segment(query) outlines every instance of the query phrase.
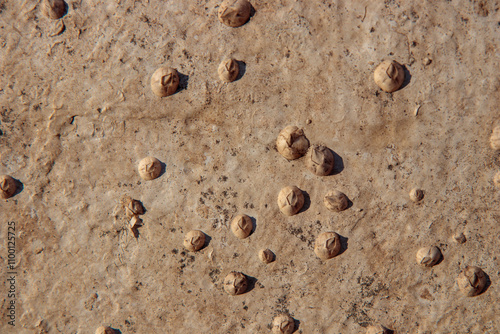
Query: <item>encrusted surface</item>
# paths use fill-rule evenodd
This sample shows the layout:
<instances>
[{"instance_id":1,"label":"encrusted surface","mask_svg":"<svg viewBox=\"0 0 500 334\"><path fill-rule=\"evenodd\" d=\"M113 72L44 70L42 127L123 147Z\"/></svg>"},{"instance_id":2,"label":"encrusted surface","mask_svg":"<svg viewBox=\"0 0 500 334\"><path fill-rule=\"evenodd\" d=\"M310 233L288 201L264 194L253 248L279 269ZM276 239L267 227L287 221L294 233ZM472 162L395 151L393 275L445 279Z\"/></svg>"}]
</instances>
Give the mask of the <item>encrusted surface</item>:
<instances>
[{"instance_id":1,"label":"encrusted surface","mask_svg":"<svg viewBox=\"0 0 500 334\"><path fill-rule=\"evenodd\" d=\"M16 326L18 333L94 333L96 328L106 324L125 333L166 333L200 331L208 333L267 333L276 314L288 313L297 321L297 333L363 333L367 324L378 323L399 333L493 333L499 330L499 190L493 186L493 176L500 168L499 153L490 149L489 138L498 114L500 97L499 62L499 1L349 1L251 1L256 13L240 28L225 27L217 18L219 1L96 1L68 1L68 12L62 19L66 30L52 37L56 22L41 15L39 1L0 1L0 174L10 175L24 184L21 193L0 202L0 264L7 266L7 221L16 222L18 264ZM275 150L276 137L287 124L301 127L311 144L327 145L336 155L333 173L320 178L306 169L303 158L288 162ZM404 65L412 77L398 91L387 95L373 82L373 69L384 59L393 59ZM482 267L492 283L481 295L471 298L461 295L455 279L466 265ZM150 77L160 65L177 68L180 78L179 90L167 98L158 98L150 91ZM124 194L142 202L146 210L136 239L115 209ZM294 184L305 192L306 202L300 214L290 217L281 214L276 203L280 188ZM315 237L324 231L335 231L343 237L343 253L324 263L313 252ZM165 172L155 180L144 182L136 172L139 160L152 155L164 163ZM223 291L223 278L233 270L249 276L249 292L231 297ZM255 219L256 229L248 239L240 240L230 233L231 218L241 212ZM229 56L244 63L239 80L227 85L219 80L217 70L221 61ZM415 252L423 245L436 245L442 250L443 261L432 268L423 268L415 262ZM353 205L339 214L328 211L322 200L330 189L342 189ZM209 244L196 254L183 251L183 235L194 228L204 231ZM266 266L255 254L264 248L272 248L277 260ZM425 199L413 204L407 193L415 187L425 190ZM12 330L6 322L6 306L2 303L0 333ZM463 231L467 242L458 245L452 236ZM6 285L2 285L0 298L7 301Z\"/></svg>"}]
</instances>

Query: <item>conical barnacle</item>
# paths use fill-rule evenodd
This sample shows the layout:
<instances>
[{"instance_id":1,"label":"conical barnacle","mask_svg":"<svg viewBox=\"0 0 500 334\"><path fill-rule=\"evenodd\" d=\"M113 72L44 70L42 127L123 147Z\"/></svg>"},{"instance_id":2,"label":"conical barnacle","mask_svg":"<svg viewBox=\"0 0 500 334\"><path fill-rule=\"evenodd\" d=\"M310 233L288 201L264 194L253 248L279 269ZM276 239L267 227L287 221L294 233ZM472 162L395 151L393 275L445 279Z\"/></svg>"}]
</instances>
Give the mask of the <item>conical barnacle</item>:
<instances>
[{"instance_id":1,"label":"conical barnacle","mask_svg":"<svg viewBox=\"0 0 500 334\"><path fill-rule=\"evenodd\" d=\"M220 6L218 13L218 17L221 23L231 27L238 27L243 25L249 20L252 8L251 4L246 0L225 0Z\"/></svg>"},{"instance_id":2,"label":"conical barnacle","mask_svg":"<svg viewBox=\"0 0 500 334\"><path fill-rule=\"evenodd\" d=\"M416 255L416 262L423 266L428 267L434 266L437 262L438 263L442 256L441 252L438 247L434 246L430 246L432 247L426 247L419 249Z\"/></svg>"},{"instance_id":3,"label":"conical barnacle","mask_svg":"<svg viewBox=\"0 0 500 334\"><path fill-rule=\"evenodd\" d=\"M379 64L376 68L374 72L374 79L376 84L383 90L390 93L395 91L401 87L404 81L405 77L404 71L402 66L397 62L393 60L386 60Z\"/></svg>"},{"instance_id":4,"label":"conical barnacle","mask_svg":"<svg viewBox=\"0 0 500 334\"><path fill-rule=\"evenodd\" d=\"M227 59L221 62L221 63L218 68L218 74L221 80L225 82L233 82L238 77L239 71L239 67L238 62L234 59L230 58L232 59Z\"/></svg>"},{"instance_id":5,"label":"conical barnacle","mask_svg":"<svg viewBox=\"0 0 500 334\"><path fill-rule=\"evenodd\" d=\"M206 238L205 234L202 231L198 230L193 230L189 232L185 236L184 240L184 244L183 242L185 248L192 252L195 252L199 250L204 246Z\"/></svg>"},{"instance_id":6,"label":"conical barnacle","mask_svg":"<svg viewBox=\"0 0 500 334\"><path fill-rule=\"evenodd\" d=\"M68 6L64 0L43 0L41 6L41 11L43 15L51 19L58 19L62 17L66 14Z\"/></svg>"},{"instance_id":7,"label":"conical barnacle","mask_svg":"<svg viewBox=\"0 0 500 334\"><path fill-rule=\"evenodd\" d=\"M17 189L16 181L10 176L8 175L0 175L0 198L4 199L8 199L14 195Z\"/></svg>"},{"instance_id":8,"label":"conical barnacle","mask_svg":"<svg viewBox=\"0 0 500 334\"><path fill-rule=\"evenodd\" d=\"M163 97L171 95L175 93L178 87L179 83L179 76L177 70L169 67L161 67L156 70L153 74L151 78L151 88L154 94L159 97Z\"/></svg>"},{"instance_id":9,"label":"conical barnacle","mask_svg":"<svg viewBox=\"0 0 500 334\"><path fill-rule=\"evenodd\" d=\"M346 195L345 194L341 192L336 190L332 190L327 193L324 198L324 204L330 211L339 212L344 210L347 209L349 202L348 204L348 199Z\"/></svg>"},{"instance_id":10,"label":"conical barnacle","mask_svg":"<svg viewBox=\"0 0 500 334\"><path fill-rule=\"evenodd\" d=\"M286 126L279 134L276 143L278 152L284 157L289 160L293 160L299 158L304 155L307 151L309 147L309 142L304 133L302 129L300 129L296 126Z\"/></svg>"},{"instance_id":11,"label":"conical barnacle","mask_svg":"<svg viewBox=\"0 0 500 334\"><path fill-rule=\"evenodd\" d=\"M457 278L457 283L459 288L465 296L472 297L478 295L483 291L485 287L487 282L486 275L482 269L476 266L467 266L459 275Z\"/></svg>"},{"instance_id":12,"label":"conical barnacle","mask_svg":"<svg viewBox=\"0 0 500 334\"><path fill-rule=\"evenodd\" d=\"M293 318L286 314L279 314L273 319L272 326L272 333L275 334L292 334L295 328L295 323Z\"/></svg>"},{"instance_id":13,"label":"conical barnacle","mask_svg":"<svg viewBox=\"0 0 500 334\"><path fill-rule=\"evenodd\" d=\"M302 192L298 187L294 186L287 186L282 189L278 195L278 206L281 212L286 215L290 216L294 215L300 211L304 204L304 196Z\"/></svg>"},{"instance_id":14,"label":"conical barnacle","mask_svg":"<svg viewBox=\"0 0 500 334\"><path fill-rule=\"evenodd\" d=\"M224 290L230 295L238 295L243 293L247 290L248 284L246 276L240 272L236 272L234 271L232 272L231 272L225 277L224 282Z\"/></svg>"},{"instance_id":15,"label":"conical barnacle","mask_svg":"<svg viewBox=\"0 0 500 334\"><path fill-rule=\"evenodd\" d=\"M330 174L333 169L334 165L334 158L333 154L330 149L324 146L320 145L312 145L309 149L306 156L306 166L310 171L319 176L325 176Z\"/></svg>"},{"instance_id":16,"label":"conical barnacle","mask_svg":"<svg viewBox=\"0 0 500 334\"><path fill-rule=\"evenodd\" d=\"M145 180L151 180L155 179L160 175L161 171L161 164L159 160L157 158L149 156L150 157L143 158L139 163L138 169L139 173L140 176Z\"/></svg>"},{"instance_id":17,"label":"conical barnacle","mask_svg":"<svg viewBox=\"0 0 500 334\"><path fill-rule=\"evenodd\" d=\"M253 228L253 226L251 218L247 215L243 214L244 215L238 215L234 217L231 223L231 229L234 235L239 238L242 239L246 238L250 235Z\"/></svg>"},{"instance_id":18,"label":"conical barnacle","mask_svg":"<svg viewBox=\"0 0 500 334\"><path fill-rule=\"evenodd\" d=\"M329 259L338 255L341 249L341 242L340 237L337 233L333 232L325 232L320 234L317 238L315 242L314 252L320 259L325 260Z\"/></svg>"}]
</instances>

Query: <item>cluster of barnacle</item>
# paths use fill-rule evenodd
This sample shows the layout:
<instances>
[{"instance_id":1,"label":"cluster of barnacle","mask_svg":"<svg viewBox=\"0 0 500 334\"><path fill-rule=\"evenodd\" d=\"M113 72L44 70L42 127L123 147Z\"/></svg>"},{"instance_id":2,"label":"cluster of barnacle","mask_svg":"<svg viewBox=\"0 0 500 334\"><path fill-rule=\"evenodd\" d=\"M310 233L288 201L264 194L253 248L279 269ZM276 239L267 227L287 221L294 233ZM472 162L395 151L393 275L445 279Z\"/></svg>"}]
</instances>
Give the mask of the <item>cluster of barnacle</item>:
<instances>
[{"instance_id":1,"label":"cluster of barnacle","mask_svg":"<svg viewBox=\"0 0 500 334\"><path fill-rule=\"evenodd\" d=\"M295 126L288 126L280 132L276 143L279 153L288 160L297 159L305 155L305 165L310 171L319 176L329 175L334 167L334 156L329 148L321 145L310 145L302 129ZM390 93L400 89L405 79L404 68L394 60L385 60L374 70L374 81L383 90ZM246 23L250 17L253 6L246 0L225 0L219 8L218 15L219 21L230 27L238 27ZM154 72L151 78L151 91L159 97L165 97L173 94L178 90L179 76L175 69L168 67L161 67ZM457 283L462 292L468 296L478 295L484 290L486 283L486 275L479 267L468 266L458 276ZM278 193L278 207L284 215L291 216L297 214L304 206L304 197L302 192L297 186L287 186ZM335 257L341 250L340 236L334 232L323 232L316 239L314 252L320 259L325 260ZM232 271L224 278L224 290L231 295L238 295L244 293L248 287L247 277L242 273ZM122 203L132 231L134 231L143 224L138 216L144 213L144 208L140 202L127 197ZM138 164L139 175L145 180L155 180L161 173L161 162L153 157L146 157ZM415 258L420 265L428 267L436 265L443 257L438 247L432 246L419 249ZM41 13L52 19L60 19L67 11L67 5L64 0L42 0ZM242 240L252 233L253 225L250 217L246 215L238 215L231 221L231 229L234 235ZM345 210L348 206L348 197L338 190L332 190L324 196L324 204L329 210L337 212ZM231 82L237 79L239 72L238 62L234 59L226 59L219 65L218 72L221 81ZM196 252L205 246L206 236L202 231L192 230L185 235L184 246L189 251ZM273 319L272 329L274 333L288 334L293 332L295 327L293 318L286 314L280 314ZM0 198L7 199L13 196L17 190L16 180L8 175L0 175ZM495 127L490 138L490 145L495 150L500 150L500 125ZM259 251L259 257L265 264L274 261L275 255L271 250L266 249ZM410 193L410 199L415 202L421 201L425 195L421 189L413 189ZM368 326L367 333L387 333L387 329L380 325ZM111 334L116 332L111 327L99 327L95 334ZM493 181L496 187L500 187L500 171L495 174Z\"/></svg>"},{"instance_id":2,"label":"cluster of barnacle","mask_svg":"<svg viewBox=\"0 0 500 334\"><path fill-rule=\"evenodd\" d=\"M276 143L277 150L282 156L288 160L294 160L305 156L305 167L317 176L327 176L333 171L335 160L333 153L328 147L321 145L310 145L309 141L305 135L303 130L295 126L286 126L279 134ZM328 231L318 235L315 241L314 252L319 259L325 261L338 255L342 247L339 233ZM282 189L278 196L278 206L282 213L288 216L294 215L300 212L304 204L304 196L301 190L296 186L287 186ZM334 212L339 212L347 209L349 205L349 201L346 195L338 190L332 188L324 197L323 202L327 209ZM276 317L273 323L273 329L276 328L276 333L292 333L294 328L291 321L292 319L287 315L282 314ZM386 329L382 326L377 324L368 326L367 333L386 333ZM286 330L280 330L280 328L286 328Z\"/></svg>"},{"instance_id":3,"label":"cluster of barnacle","mask_svg":"<svg viewBox=\"0 0 500 334\"><path fill-rule=\"evenodd\" d=\"M245 0L225 0L220 6L218 12L218 19L224 24L230 27L239 27L246 23L249 19L251 14L252 8L251 4ZM153 74L151 78L151 89L156 96L161 97L165 97L173 94L176 92L179 85L179 76L176 69L169 67L159 67ZM233 58L223 59L218 68L218 73L219 77L222 81L227 83L235 81L238 77L239 73L239 63Z\"/></svg>"}]
</instances>

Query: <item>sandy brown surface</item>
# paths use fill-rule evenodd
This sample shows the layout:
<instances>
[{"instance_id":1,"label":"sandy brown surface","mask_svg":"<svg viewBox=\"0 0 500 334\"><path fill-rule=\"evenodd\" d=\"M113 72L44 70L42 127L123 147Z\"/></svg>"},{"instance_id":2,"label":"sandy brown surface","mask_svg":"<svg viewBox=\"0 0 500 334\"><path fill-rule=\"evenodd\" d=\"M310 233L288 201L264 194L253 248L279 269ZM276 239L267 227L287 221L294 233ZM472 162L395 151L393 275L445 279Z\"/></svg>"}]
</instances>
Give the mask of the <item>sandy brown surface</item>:
<instances>
[{"instance_id":1,"label":"sandy brown surface","mask_svg":"<svg viewBox=\"0 0 500 334\"><path fill-rule=\"evenodd\" d=\"M218 1L70 0L62 34L53 36L60 24L41 15L37 0L0 1L0 174L9 174L24 184L21 193L0 202L0 251L3 283L7 274L7 221L16 222L17 254L17 292L16 327L7 324L7 283L1 289L0 333L93 333L99 325L109 325L125 333L268 333L273 317L282 311L291 315L298 326L296 333L364 333L366 325L378 322L398 333L498 333L500 329L499 277L500 194L491 181L500 167L499 153L490 149L488 141L494 123L499 120L500 82L500 1L441 1L251 1L256 14L241 28L226 27L217 20ZM334 174L322 178L305 169L304 158L289 162L277 153L274 142L280 130L289 124L302 127L311 144L325 144L337 154ZM384 59L395 59L407 68L409 75L403 88L391 94L382 92L373 81L373 69ZM149 89L151 74L162 65L174 67L182 74L179 92L166 98L157 98ZM469 264L481 267L489 277L489 286L480 296L469 298L461 294L454 279ZM276 198L282 186L295 185L307 193L305 209L296 216L286 217L279 211ZM313 251L316 235L331 230L343 236L343 253L327 261L318 260ZM137 239L128 229L118 202L126 195L141 201L146 209ZM225 276L234 269L252 277L251 291L239 296L228 296L221 287ZM143 181L136 170L139 160L151 155L165 163L165 172L155 181ZM243 76L233 83L221 83L216 70L226 56L242 61ZM240 240L228 228L233 216L245 213L255 219L256 229L249 238ZM323 197L331 188L343 191L353 203L345 212L332 213L323 204ZM433 268L420 267L414 259L418 248L436 244L445 258ZM193 229L203 230L210 238L208 246L195 254L183 250L183 235ZM258 250L269 247L276 255L276 261L266 265L258 259ZM420 204L411 202L407 193L416 186L426 191ZM462 245L455 242L452 235L462 231L468 240Z\"/></svg>"}]
</instances>

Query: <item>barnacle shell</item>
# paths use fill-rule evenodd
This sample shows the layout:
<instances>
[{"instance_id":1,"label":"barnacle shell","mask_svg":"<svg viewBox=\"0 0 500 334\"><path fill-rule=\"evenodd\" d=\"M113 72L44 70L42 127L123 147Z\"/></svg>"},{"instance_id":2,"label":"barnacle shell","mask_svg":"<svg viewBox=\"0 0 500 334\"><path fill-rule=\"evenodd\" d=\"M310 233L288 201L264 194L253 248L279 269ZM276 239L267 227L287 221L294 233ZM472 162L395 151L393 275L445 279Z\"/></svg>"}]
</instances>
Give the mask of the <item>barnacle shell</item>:
<instances>
[{"instance_id":1,"label":"barnacle shell","mask_svg":"<svg viewBox=\"0 0 500 334\"><path fill-rule=\"evenodd\" d=\"M470 297L478 295L483 291L485 287L487 282L485 273L482 269L476 266L467 266L459 275L457 278L457 283L459 288L466 296Z\"/></svg>"},{"instance_id":2,"label":"barnacle shell","mask_svg":"<svg viewBox=\"0 0 500 334\"><path fill-rule=\"evenodd\" d=\"M250 234L252 230L253 226L251 219L248 215L239 215L235 217L234 217L231 223L231 229L234 235L239 238L243 239L247 238Z\"/></svg>"},{"instance_id":3,"label":"barnacle shell","mask_svg":"<svg viewBox=\"0 0 500 334\"><path fill-rule=\"evenodd\" d=\"M294 215L300 211L304 204L304 196L302 192L298 187L294 186L289 186L282 188L278 196L278 206L281 212L286 215L290 216Z\"/></svg>"},{"instance_id":4,"label":"barnacle shell","mask_svg":"<svg viewBox=\"0 0 500 334\"><path fill-rule=\"evenodd\" d=\"M177 70L169 67L161 67L156 70L153 74L151 78L151 88L154 94L159 97L163 97L171 95L175 93L178 87L179 83L179 78Z\"/></svg>"},{"instance_id":5,"label":"barnacle shell","mask_svg":"<svg viewBox=\"0 0 500 334\"><path fill-rule=\"evenodd\" d=\"M416 260L420 265L428 267L434 266L440 260L442 255L441 252L438 247L434 246L430 246L432 247L426 247L419 249L416 255Z\"/></svg>"},{"instance_id":6,"label":"barnacle shell","mask_svg":"<svg viewBox=\"0 0 500 334\"><path fill-rule=\"evenodd\" d=\"M347 196L343 193L339 191L335 190L332 190L325 195L324 200L324 204L330 211L339 212L345 210L348 206L348 200Z\"/></svg>"},{"instance_id":7,"label":"barnacle shell","mask_svg":"<svg viewBox=\"0 0 500 334\"><path fill-rule=\"evenodd\" d=\"M295 126L286 126L279 134L276 143L278 152L284 157L289 160L293 160L298 158L304 155L307 151L309 147L309 142L304 134L303 130Z\"/></svg>"},{"instance_id":8,"label":"barnacle shell","mask_svg":"<svg viewBox=\"0 0 500 334\"><path fill-rule=\"evenodd\" d=\"M192 230L185 235L184 242L184 247L189 250L189 251L194 252L199 250L204 246L206 238L205 234L202 231L198 230Z\"/></svg>"},{"instance_id":9,"label":"barnacle shell","mask_svg":"<svg viewBox=\"0 0 500 334\"><path fill-rule=\"evenodd\" d=\"M236 272L234 271L232 272L231 272L225 277L224 282L224 290L230 295L238 295L243 293L247 290L248 284L246 276L240 272Z\"/></svg>"},{"instance_id":10,"label":"barnacle shell","mask_svg":"<svg viewBox=\"0 0 500 334\"><path fill-rule=\"evenodd\" d=\"M11 176L7 175L0 175L0 198L5 199L12 197L15 193L17 189L17 186L15 181Z\"/></svg>"},{"instance_id":11,"label":"barnacle shell","mask_svg":"<svg viewBox=\"0 0 500 334\"><path fill-rule=\"evenodd\" d=\"M376 84L383 90L390 93L395 91L401 87L404 81L405 77L404 71L402 66L397 62L393 60L386 60L377 66L374 72L374 79Z\"/></svg>"},{"instance_id":12,"label":"barnacle shell","mask_svg":"<svg viewBox=\"0 0 500 334\"><path fill-rule=\"evenodd\" d=\"M279 314L273 319L272 328L272 333L275 334L292 334L295 328L295 324L293 318L286 314Z\"/></svg>"},{"instance_id":13,"label":"barnacle shell","mask_svg":"<svg viewBox=\"0 0 500 334\"><path fill-rule=\"evenodd\" d=\"M306 156L306 165L309 170L315 174L321 176L325 176L330 174L334 166L334 158L333 154L330 149L324 146L318 145L312 145L309 149Z\"/></svg>"},{"instance_id":14,"label":"barnacle shell","mask_svg":"<svg viewBox=\"0 0 500 334\"><path fill-rule=\"evenodd\" d=\"M218 17L221 23L231 27L238 27L243 25L249 20L251 12L252 6L248 1L244 0L225 0L220 6L218 13Z\"/></svg>"},{"instance_id":15,"label":"barnacle shell","mask_svg":"<svg viewBox=\"0 0 500 334\"><path fill-rule=\"evenodd\" d=\"M138 171L139 171L139 175L145 180L151 180L155 179L160 175L161 171L161 165L160 161L156 158L151 156L143 159L139 162Z\"/></svg>"},{"instance_id":16,"label":"barnacle shell","mask_svg":"<svg viewBox=\"0 0 500 334\"><path fill-rule=\"evenodd\" d=\"M238 77L239 71L239 67L238 62L234 59L230 58L232 59L227 59L221 62L221 63L218 68L218 74L221 80L225 82L230 82L234 81Z\"/></svg>"},{"instance_id":17,"label":"barnacle shell","mask_svg":"<svg viewBox=\"0 0 500 334\"><path fill-rule=\"evenodd\" d=\"M325 232L320 234L317 238L315 242L314 252L320 259L325 260L329 259L335 256L340 252L341 248L341 244L340 237L337 233L333 232Z\"/></svg>"}]
</instances>

